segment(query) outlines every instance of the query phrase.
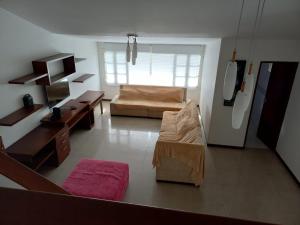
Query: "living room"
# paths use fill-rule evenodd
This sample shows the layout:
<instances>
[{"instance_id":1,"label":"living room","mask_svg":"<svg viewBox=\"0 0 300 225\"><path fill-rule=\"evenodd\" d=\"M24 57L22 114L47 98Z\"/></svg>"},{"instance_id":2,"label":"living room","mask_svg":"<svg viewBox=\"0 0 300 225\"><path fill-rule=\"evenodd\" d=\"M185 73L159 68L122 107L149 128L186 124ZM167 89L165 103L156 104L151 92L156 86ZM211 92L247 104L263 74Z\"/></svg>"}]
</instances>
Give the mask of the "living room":
<instances>
[{"instance_id":1,"label":"living room","mask_svg":"<svg viewBox=\"0 0 300 225\"><path fill-rule=\"evenodd\" d=\"M227 3L206 1L174 2L172 6L166 2L147 2L133 3L93 1L88 4L78 1L53 1L41 4L36 1L2 0L0 4L0 80L0 134L6 153L28 170L34 169L41 180L46 179L61 188L83 160L123 163L128 166L128 184L117 201L216 216L278 224L299 224L300 191L299 187L300 173L297 145L299 121L299 87L300 33L295 27L299 26L300 4L293 1L231 1ZM251 147L251 123L257 121L254 107L262 108L256 101L262 86L263 67L272 75L284 67L285 78L291 72L291 81L289 88L279 90L288 93L280 106L283 110L274 148L264 135L269 128L255 128L253 139L264 144L263 148ZM251 63L255 83L252 92L252 100L238 116L234 114L238 102L241 85L236 85L232 90L235 96L227 101L223 94L226 70L231 58L236 45L236 60L241 79L234 80L234 84L243 83ZM32 164L24 164L23 158L26 145L45 150L57 148L58 135L65 135L69 150L53 161L53 152L35 164L35 158L29 160ZM27 181L8 178L3 173L0 177L0 187L18 189L41 190L24 185ZM170 127L180 124L182 132L179 139L165 141L171 136ZM32 111L24 110L23 98L28 93L36 108ZM57 129L51 140L39 138L51 124L51 131ZM172 155L177 161L164 164L160 161L160 154ZM51 93L58 94L58 88L64 88L63 97L51 103ZM175 121L175 117L187 104L190 109L181 112L182 118ZM57 83L50 74L64 74ZM15 150L23 152L20 157L12 157ZM62 119L67 128L57 128ZM253 35L255 20L260 27ZM258 117L263 119L264 110L260 110ZM290 69L292 65L286 63L296 63L295 70ZM265 131L256 136L257 129ZM182 151L189 152L189 160ZM192 116L185 120L184 113ZM197 171L197 176L192 176L192 171ZM22 113L13 114L22 108ZM63 114L66 110L72 114ZM179 12L186 16L178 16Z\"/></svg>"}]
</instances>

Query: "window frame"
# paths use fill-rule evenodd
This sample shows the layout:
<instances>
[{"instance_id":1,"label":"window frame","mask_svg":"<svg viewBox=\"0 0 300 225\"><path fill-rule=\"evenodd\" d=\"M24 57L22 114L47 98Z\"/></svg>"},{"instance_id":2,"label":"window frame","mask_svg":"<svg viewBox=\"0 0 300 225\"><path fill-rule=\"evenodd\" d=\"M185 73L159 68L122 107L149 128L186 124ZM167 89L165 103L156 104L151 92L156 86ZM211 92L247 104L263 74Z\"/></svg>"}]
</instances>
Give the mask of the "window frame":
<instances>
[{"instance_id":1,"label":"window frame","mask_svg":"<svg viewBox=\"0 0 300 225\"><path fill-rule=\"evenodd\" d=\"M159 54L174 54L173 65L173 76L172 85L168 86L180 87L184 87L190 89L195 89L200 87L201 83L199 78L201 77L203 60L204 60L204 45L196 45L201 48L199 52L185 52L181 50L181 52L159 52ZM126 60L126 54L125 50L126 48L125 44L117 43L108 43L109 47L105 47L106 43L102 43L104 44L103 53L103 61L102 59L104 71L103 72L104 76L103 80L107 86L118 86L124 84L130 84L130 77L129 79L130 74L128 62ZM107 82L107 75L106 68L108 63L105 59L105 53L109 51L113 53L114 78L114 82L112 83ZM200 56L199 65L192 65L190 60L192 55L196 55ZM186 65L181 65L177 63L177 59L179 55L186 55ZM117 53L123 53L125 56L125 63L118 63L116 57L117 59ZM118 65L126 65L126 74L118 74ZM197 86L189 86L188 82L190 78L197 78ZM181 67L185 67L185 71L184 76L179 75L178 76L176 70ZM190 76L190 68L198 68L198 72L197 76ZM184 86L176 85L176 78L184 78ZM122 75L125 76L126 82L118 82L118 76ZM144 45L149 47L150 59L152 59L153 55L152 49L152 45ZM152 60L150 61L149 68L149 72L150 77L152 74ZM185 45L178 45L175 47L181 47L184 49ZM155 83L150 85L156 85ZM164 45L169 46L170 45ZM145 44L140 44L143 45ZM111 74L113 73L108 73ZM148 84L143 84L146 85Z\"/></svg>"}]
</instances>

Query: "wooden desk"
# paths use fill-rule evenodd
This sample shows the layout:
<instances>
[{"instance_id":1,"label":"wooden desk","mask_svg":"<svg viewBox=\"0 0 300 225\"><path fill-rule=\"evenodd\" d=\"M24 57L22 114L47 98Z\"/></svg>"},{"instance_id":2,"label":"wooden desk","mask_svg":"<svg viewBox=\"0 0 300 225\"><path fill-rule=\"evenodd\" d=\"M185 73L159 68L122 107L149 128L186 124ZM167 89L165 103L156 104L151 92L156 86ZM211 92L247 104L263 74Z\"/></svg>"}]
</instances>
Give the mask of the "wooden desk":
<instances>
[{"instance_id":1,"label":"wooden desk","mask_svg":"<svg viewBox=\"0 0 300 225\"><path fill-rule=\"evenodd\" d=\"M76 99L79 102L83 103L87 103L91 109L95 108L97 104L98 105L100 103L101 114L103 114L103 109L102 100L104 96L104 91L87 91L84 93Z\"/></svg>"},{"instance_id":2,"label":"wooden desk","mask_svg":"<svg viewBox=\"0 0 300 225\"><path fill-rule=\"evenodd\" d=\"M55 165L57 166L66 158L70 151L70 146L69 139L68 130L65 126L60 126L46 127L41 125L34 129L12 145L6 149L7 154L31 168L36 170L47 161L51 158Z\"/></svg>"},{"instance_id":3,"label":"wooden desk","mask_svg":"<svg viewBox=\"0 0 300 225\"><path fill-rule=\"evenodd\" d=\"M91 129L93 125L93 124L90 119L89 110L89 105L85 103L81 103L76 100L70 100L62 106L60 107L61 109L61 118L56 120L51 119L51 114L49 114L41 120L42 123L50 126L57 125L62 126L66 126L69 128L67 129L72 129L75 125L80 124L82 128Z\"/></svg>"},{"instance_id":4,"label":"wooden desk","mask_svg":"<svg viewBox=\"0 0 300 225\"><path fill-rule=\"evenodd\" d=\"M53 162L57 167L67 157L70 151L69 132L74 127L81 127L85 129L91 129L94 124L94 109L97 104L101 103L101 112L102 110L102 99L105 93L101 91L87 91L77 99L69 101L59 108L61 108L61 118L56 120L51 119L51 114L48 115L41 120L42 125L39 126L27 134L7 149L6 152L12 157L30 167L33 169L37 169L46 162Z\"/></svg>"}]
</instances>

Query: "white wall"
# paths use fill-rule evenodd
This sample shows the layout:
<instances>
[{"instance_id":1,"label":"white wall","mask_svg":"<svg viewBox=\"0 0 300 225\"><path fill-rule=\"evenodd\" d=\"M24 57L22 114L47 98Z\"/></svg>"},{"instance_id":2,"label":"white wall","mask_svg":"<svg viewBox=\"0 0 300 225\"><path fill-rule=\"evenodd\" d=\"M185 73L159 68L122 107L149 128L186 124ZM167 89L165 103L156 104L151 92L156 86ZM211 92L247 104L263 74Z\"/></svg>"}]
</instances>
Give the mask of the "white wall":
<instances>
[{"instance_id":1,"label":"white wall","mask_svg":"<svg viewBox=\"0 0 300 225\"><path fill-rule=\"evenodd\" d=\"M63 35L53 34L52 45L58 52L70 52L75 54L75 57L82 58L86 58L87 60L77 63L76 64L76 73L69 78L69 81L71 81L82 74L87 73L95 74L96 76L91 77L83 83L78 83L70 82L71 98L75 98L82 94L86 90L100 90L100 83L98 57L97 44L96 42L85 39Z\"/></svg>"},{"instance_id":2,"label":"white wall","mask_svg":"<svg viewBox=\"0 0 300 225\"><path fill-rule=\"evenodd\" d=\"M8 84L9 79L10 80L32 72L31 61L43 57L59 52L75 53L76 57L88 58L87 60L76 64L77 73L68 80L73 79L81 73L93 73L97 75L82 84L70 83L71 98L75 98L87 89L95 90L99 90L100 81L99 77L98 56L96 42L68 36L53 34L22 19L0 8L0 92L0 119L21 107L22 107L22 96L27 93L31 94L36 103L45 103L43 92L41 86L32 84L24 85L16 85ZM28 117L11 127L6 127L0 126L0 134L3 138L4 144L6 147L10 145L27 133L39 124L39 120L46 114L50 112L47 106L32 115Z\"/></svg>"},{"instance_id":3,"label":"white wall","mask_svg":"<svg viewBox=\"0 0 300 225\"><path fill-rule=\"evenodd\" d=\"M280 135L277 146L277 151L293 173L297 178L300 182L300 153L299 149L300 127L300 103L299 99L300 95L300 65L298 65L298 70L294 82L293 87L288 105ZM298 50L298 54L300 54L300 46L294 50ZM298 60L300 60L300 56L298 56Z\"/></svg>"},{"instance_id":4,"label":"white wall","mask_svg":"<svg viewBox=\"0 0 300 225\"><path fill-rule=\"evenodd\" d=\"M199 103L200 111L206 137L208 136L209 132L213 102L214 90L217 73L221 41L221 39L217 39L206 43L202 70L202 74L200 94L200 101Z\"/></svg>"}]
</instances>

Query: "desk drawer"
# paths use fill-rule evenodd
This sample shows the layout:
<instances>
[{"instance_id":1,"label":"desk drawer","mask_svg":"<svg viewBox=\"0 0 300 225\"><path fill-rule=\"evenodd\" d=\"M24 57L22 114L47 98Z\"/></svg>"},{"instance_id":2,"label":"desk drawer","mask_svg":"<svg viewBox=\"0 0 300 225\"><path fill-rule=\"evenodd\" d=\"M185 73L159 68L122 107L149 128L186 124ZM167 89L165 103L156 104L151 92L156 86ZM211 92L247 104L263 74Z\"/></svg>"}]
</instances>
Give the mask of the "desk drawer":
<instances>
[{"instance_id":1,"label":"desk drawer","mask_svg":"<svg viewBox=\"0 0 300 225\"><path fill-rule=\"evenodd\" d=\"M61 145L56 149L57 157L58 164L61 164L69 154L70 152L70 146L68 142L66 145Z\"/></svg>"},{"instance_id":2,"label":"desk drawer","mask_svg":"<svg viewBox=\"0 0 300 225\"><path fill-rule=\"evenodd\" d=\"M70 151L70 147L71 146L67 145L61 148L57 149L57 159L59 164L61 164L66 158L69 155Z\"/></svg>"},{"instance_id":3,"label":"desk drawer","mask_svg":"<svg viewBox=\"0 0 300 225\"><path fill-rule=\"evenodd\" d=\"M59 134L57 134L56 139L60 139L60 140L64 139L68 139L69 137L69 132L66 126L62 131L59 132Z\"/></svg>"},{"instance_id":4,"label":"desk drawer","mask_svg":"<svg viewBox=\"0 0 300 225\"><path fill-rule=\"evenodd\" d=\"M69 144L69 139L67 135L65 138L57 138L56 141L56 147L58 148L62 148L62 146L65 146Z\"/></svg>"},{"instance_id":5,"label":"desk drawer","mask_svg":"<svg viewBox=\"0 0 300 225\"><path fill-rule=\"evenodd\" d=\"M58 165L63 162L68 155L70 151L70 147L69 136L68 129L64 129L64 131L63 131L58 135L57 136L55 140L56 142L56 149Z\"/></svg>"}]
</instances>

